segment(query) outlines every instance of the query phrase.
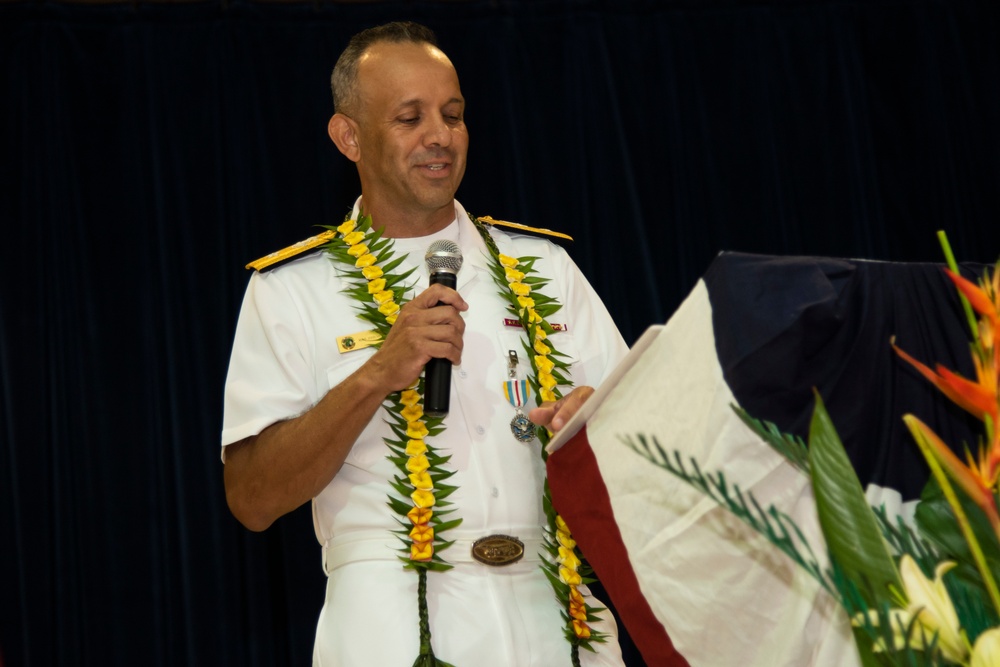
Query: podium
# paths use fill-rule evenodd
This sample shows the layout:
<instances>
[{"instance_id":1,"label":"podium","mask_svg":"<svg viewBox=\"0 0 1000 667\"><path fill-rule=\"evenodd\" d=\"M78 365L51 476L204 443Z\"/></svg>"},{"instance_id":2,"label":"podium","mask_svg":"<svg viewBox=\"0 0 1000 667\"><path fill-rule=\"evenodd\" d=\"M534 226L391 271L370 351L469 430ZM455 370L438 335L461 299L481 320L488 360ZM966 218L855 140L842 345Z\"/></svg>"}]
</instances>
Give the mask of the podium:
<instances>
[{"instance_id":1,"label":"podium","mask_svg":"<svg viewBox=\"0 0 1000 667\"><path fill-rule=\"evenodd\" d=\"M954 446L975 441L978 425L938 393L890 349L891 339L913 356L973 376L961 303L939 264L909 264L809 257L783 257L721 253L670 320L641 337L615 377L599 389L582 413L553 442L547 465L553 500L600 579L647 664L667 667L811 665L841 667L859 664L847 620L836 601L770 543L706 497L629 449L623 439L640 435L656 437L663 449L697 461L703 472L720 472L766 507L771 504L794 519L823 564L827 558L808 479L753 434L732 411L733 404L805 440L816 388L823 398L871 503L904 515L928 479L928 471L901 418L906 412L918 415ZM969 275L979 275L983 267L968 264Z\"/></svg>"}]
</instances>

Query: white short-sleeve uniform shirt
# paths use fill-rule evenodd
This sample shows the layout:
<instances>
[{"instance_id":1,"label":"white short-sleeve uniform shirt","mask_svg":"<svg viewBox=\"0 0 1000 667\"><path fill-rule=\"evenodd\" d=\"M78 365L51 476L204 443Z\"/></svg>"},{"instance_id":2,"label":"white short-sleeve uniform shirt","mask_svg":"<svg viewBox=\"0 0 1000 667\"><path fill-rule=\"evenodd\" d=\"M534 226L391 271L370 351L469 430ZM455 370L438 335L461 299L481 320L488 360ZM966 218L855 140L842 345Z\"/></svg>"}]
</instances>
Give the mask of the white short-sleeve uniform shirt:
<instances>
[{"instance_id":1,"label":"white short-sleeve uniform shirt","mask_svg":"<svg viewBox=\"0 0 1000 667\"><path fill-rule=\"evenodd\" d=\"M417 268L410 278L415 295L429 285L423 254L432 241L445 237L459 243L464 260L456 287L468 304L462 363L452 368L451 397L445 432L429 441L450 458L458 490L450 497L463 524L446 535L459 541L455 554L476 538L498 533L522 537L533 549L545 520L540 501L544 470L537 440L527 445L514 439L509 423L516 413L503 394L510 350L517 351L522 378L531 370L521 328L514 326L490 274L485 243L461 206L456 203L456 221L432 237L394 240L397 256L408 253L404 266ZM314 664L329 667L410 665L417 654L416 574L403 569L397 555L402 544L391 532L399 527L386 504L394 469L382 439L391 434L379 411L357 440L340 472L312 502L314 525L329 578L326 601L318 623ZM315 252L270 271L251 275L238 322L226 386L222 446L256 434L271 424L304 413L376 352L372 347L339 353L336 338L369 330L372 326L356 316L358 304L345 294L346 281L338 267L324 252ZM435 654L454 665L548 667L570 665L558 605L533 553L517 564L497 568L481 565L460 554L452 571L428 575L428 601ZM564 250L547 241L491 230L502 254L539 257L534 267L552 282L541 291L564 305L549 321L566 329L550 336L554 347L571 358L573 384L598 386L628 350L604 305ZM597 658L584 651L585 665L621 665L619 650L612 642Z\"/></svg>"}]
</instances>

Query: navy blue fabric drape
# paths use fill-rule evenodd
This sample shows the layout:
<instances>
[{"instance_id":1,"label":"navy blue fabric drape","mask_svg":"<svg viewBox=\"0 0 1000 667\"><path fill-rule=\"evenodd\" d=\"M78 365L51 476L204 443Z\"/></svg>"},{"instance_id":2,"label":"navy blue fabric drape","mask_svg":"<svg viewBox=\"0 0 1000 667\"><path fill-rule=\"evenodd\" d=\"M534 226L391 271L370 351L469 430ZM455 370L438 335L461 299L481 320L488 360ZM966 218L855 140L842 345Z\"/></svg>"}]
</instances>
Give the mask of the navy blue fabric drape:
<instances>
[{"instance_id":1,"label":"navy blue fabric drape","mask_svg":"<svg viewBox=\"0 0 1000 667\"><path fill-rule=\"evenodd\" d=\"M316 225L340 220L358 193L357 177L326 137L330 69L350 34L377 22L408 17L433 26L461 74L472 140L468 175L458 197L471 212L566 231L578 239L569 249L606 301L630 342L650 323L664 321L720 251L938 261L934 230L946 228L960 260L993 262L1000 251L1000 10L993 1L741 2L485 0L470 2L254 4L245 2L95 6L29 2L0 2L0 210L4 263L0 305L0 648L6 665L307 665L323 582L307 507L258 536L239 527L225 508L218 448L222 386L248 261L316 232Z\"/></svg>"},{"instance_id":2,"label":"navy blue fabric drape","mask_svg":"<svg viewBox=\"0 0 1000 667\"><path fill-rule=\"evenodd\" d=\"M780 430L808 441L809 427L816 403L813 388L820 394L863 487L873 484L898 491L904 501L917 501L931 473L901 417L910 413L925 421L962 458L967 445L974 445L983 431L982 423L942 396L936 388L890 349L890 340L913 357L933 368L939 363L969 379L977 376L969 350L970 330L955 287L938 264L881 262L808 257L775 257L726 252L718 257L703 276L712 301L713 323L720 366L738 404L756 418L776 424ZM982 265L965 264L962 268L969 279L977 280L985 271Z\"/></svg>"}]
</instances>

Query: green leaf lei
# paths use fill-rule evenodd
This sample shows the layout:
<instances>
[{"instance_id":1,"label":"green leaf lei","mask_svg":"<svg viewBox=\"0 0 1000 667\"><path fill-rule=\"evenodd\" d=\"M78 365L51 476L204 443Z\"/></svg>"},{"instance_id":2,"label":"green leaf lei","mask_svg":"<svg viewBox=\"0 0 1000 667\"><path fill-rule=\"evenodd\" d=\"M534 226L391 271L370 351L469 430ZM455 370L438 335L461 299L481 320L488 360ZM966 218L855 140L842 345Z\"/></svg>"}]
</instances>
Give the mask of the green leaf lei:
<instances>
[{"instance_id":1,"label":"green leaf lei","mask_svg":"<svg viewBox=\"0 0 1000 667\"><path fill-rule=\"evenodd\" d=\"M418 602L420 649L413 667L452 667L433 655L426 597L426 576L428 571L444 572L453 567L439 555L454 543L443 538L444 532L461 524L461 518L443 519L456 510L447 498L458 488L445 483L456 471L446 468L451 456L443 456L424 440L444 432L443 418L424 417L423 410L423 378L408 389L390 394L384 403L392 436L383 439L391 452L387 457L399 471L391 478L388 503L401 527L395 532L403 544L399 558L405 567L419 573ZM360 212L357 220L349 219L337 227L324 226L337 234L322 248L346 273L349 284L347 293L358 302L359 317L373 325L384 341L412 287L406 283L414 269L394 274L406 256L394 257L393 241L372 228L371 217ZM568 358L546 341L553 330L547 319L562 307L557 300L538 292L550 281L538 276L533 266L538 257L511 258L501 254L483 222L471 218L490 251L490 270L511 313L517 316L525 332L524 349L531 361L532 375L528 378L538 404L561 397L560 385L570 387ZM605 609L587 605L577 586L594 581L566 525L552 505L549 487L545 482L542 501L548 524L544 533L543 569L561 605L565 637L571 645L572 664L579 667L579 648L594 651L593 643L606 641L606 634L590 630L589 624L600 619L597 614ZM550 435L546 428L537 428L543 460Z\"/></svg>"},{"instance_id":2,"label":"green leaf lei","mask_svg":"<svg viewBox=\"0 0 1000 667\"><path fill-rule=\"evenodd\" d=\"M532 372L529 381L539 406L546 401L555 401L562 397L560 386L573 386L568 377L570 367L567 355L557 351L549 337L555 331L547 319L563 307L557 300L539 292L551 281L538 275L534 267L538 257L511 257L501 254L482 219L472 217L473 221L489 250L491 274L510 312L518 318L526 336L523 346L531 363ZM560 604L566 640L570 643L572 664L576 667L580 665L579 648L595 652L594 644L607 642L607 634L592 630L590 624L601 619L599 613L606 609L588 605L577 587L594 582L592 570L584 561L569 528L552 504L550 488L546 479L543 489L543 507L547 520L543 543L548 557L542 557L542 569L549 581ZM541 444L540 451L543 461L548 458L545 446L552 436L547 429L540 427L535 430Z\"/></svg>"}]
</instances>

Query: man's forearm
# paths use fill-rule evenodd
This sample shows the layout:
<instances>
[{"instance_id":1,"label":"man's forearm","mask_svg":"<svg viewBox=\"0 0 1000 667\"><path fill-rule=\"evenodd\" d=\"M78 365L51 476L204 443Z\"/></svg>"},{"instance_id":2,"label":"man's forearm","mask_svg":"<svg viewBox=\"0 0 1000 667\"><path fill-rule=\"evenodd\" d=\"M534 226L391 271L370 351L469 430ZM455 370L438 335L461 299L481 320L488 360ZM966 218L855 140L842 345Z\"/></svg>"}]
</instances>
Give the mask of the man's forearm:
<instances>
[{"instance_id":1,"label":"man's forearm","mask_svg":"<svg viewBox=\"0 0 1000 667\"><path fill-rule=\"evenodd\" d=\"M388 392L376 385L364 367L332 389L310 410L297 417L270 425L259 434L226 446L224 476L227 501L234 516L250 530L259 531L266 529L279 517L309 501L325 488L341 468L353 444L378 409Z\"/></svg>"}]
</instances>

